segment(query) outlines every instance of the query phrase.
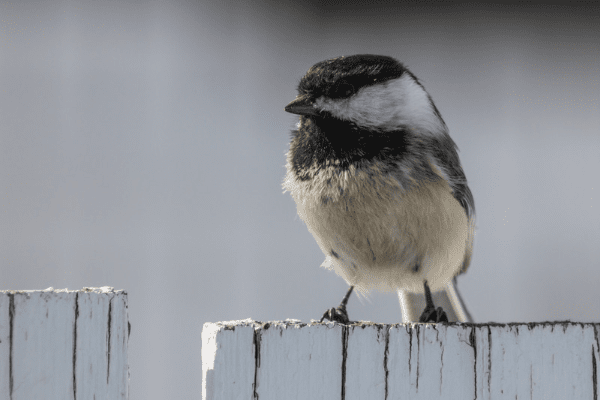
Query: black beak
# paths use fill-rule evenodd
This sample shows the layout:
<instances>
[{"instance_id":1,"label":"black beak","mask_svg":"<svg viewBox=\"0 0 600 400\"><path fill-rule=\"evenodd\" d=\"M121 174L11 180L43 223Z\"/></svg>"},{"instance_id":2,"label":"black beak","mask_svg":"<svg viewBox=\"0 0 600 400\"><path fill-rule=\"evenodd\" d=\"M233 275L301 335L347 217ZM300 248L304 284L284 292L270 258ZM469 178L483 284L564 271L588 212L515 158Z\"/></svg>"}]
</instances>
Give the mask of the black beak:
<instances>
[{"instance_id":1,"label":"black beak","mask_svg":"<svg viewBox=\"0 0 600 400\"><path fill-rule=\"evenodd\" d=\"M299 115L311 115L316 116L320 115L318 110L314 106L314 100L310 97L305 95L301 95L287 105L284 109L287 112Z\"/></svg>"}]
</instances>

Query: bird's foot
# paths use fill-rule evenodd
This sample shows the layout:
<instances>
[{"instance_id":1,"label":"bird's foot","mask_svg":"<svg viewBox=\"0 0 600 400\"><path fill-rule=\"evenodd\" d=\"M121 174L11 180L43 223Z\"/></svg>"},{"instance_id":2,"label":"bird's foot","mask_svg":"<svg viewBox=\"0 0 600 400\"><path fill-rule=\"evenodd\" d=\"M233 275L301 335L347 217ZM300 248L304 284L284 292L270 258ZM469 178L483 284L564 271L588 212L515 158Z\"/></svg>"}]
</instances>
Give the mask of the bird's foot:
<instances>
[{"instance_id":1,"label":"bird's foot","mask_svg":"<svg viewBox=\"0 0 600 400\"><path fill-rule=\"evenodd\" d=\"M340 307L334 308L332 307L325 312L319 322L323 322L324 318L330 321L335 322L346 324L350 323L347 312L345 307Z\"/></svg>"},{"instance_id":2,"label":"bird's foot","mask_svg":"<svg viewBox=\"0 0 600 400\"><path fill-rule=\"evenodd\" d=\"M448 318L446 312L445 313L441 306L436 308L433 302L430 289L429 288L426 281L424 281L424 285L426 298L426 306L424 310L419 319L419 322L424 323L431 322L435 323L444 322L448 322Z\"/></svg>"},{"instance_id":3,"label":"bird's foot","mask_svg":"<svg viewBox=\"0 0 600 400\"><path fill-rule=\"evenodd\" d=\"M430 322L436 323L443 322L448 322L448 318L445 312L442 307L432 308L426 307L420 317L419 322L425 323Z\"/></svg>"},{"instance_id":4,"label":"bird's foot","mask_svg":"<svg viewBox=\"0 0 600 400\"><path fill-rule=\"evenodd\" d=\"M347 303L351 293L352 293L353 287L351 286L343 299L341 303L337 308L333 308L333 307L329 309L325 312L319 322L323 322L324 319L328 319L329 321L341 323L346 324L350 323L350 322L346 308Z\"/></svg>"}]
</instances>

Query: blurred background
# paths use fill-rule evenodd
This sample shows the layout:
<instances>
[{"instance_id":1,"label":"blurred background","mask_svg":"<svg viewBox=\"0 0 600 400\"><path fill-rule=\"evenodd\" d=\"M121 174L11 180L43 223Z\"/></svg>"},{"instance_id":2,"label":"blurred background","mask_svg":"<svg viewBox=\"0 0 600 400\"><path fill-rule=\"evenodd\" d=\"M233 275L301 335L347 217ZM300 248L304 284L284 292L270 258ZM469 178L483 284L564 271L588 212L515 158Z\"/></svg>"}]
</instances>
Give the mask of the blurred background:
<instances>
[{"instance_id":1,"label":"blurred background","mask_svg":"<svg viewBox=\"0 0 600 400\"><path fill-rule=\"evenodd\" d=\"M460 157L476 201L477 221L473 263L457 283L476 322L521 322L568 319L583 322L600 321L600 7L597 2L548 3L544 5L417 2L372 2L232 1L22 1L0 2L0 289L77 288L108 285L129 292L131 399L201 398L201 331L205 322L250 318L264 321L297 318L307 322L338 303L348 287L335 273L319 268L324 256L298 216L290 194L282 194L285 154L297 116L285 113L282 108L295 97L295 84L312 64L331 57L361 53L386 54L400 59L419 77L432 96L460 150ZM389 323L402 321L396 295L374 293L367 302L349 299L350 319Z\"/></svg>"}]
</instances>

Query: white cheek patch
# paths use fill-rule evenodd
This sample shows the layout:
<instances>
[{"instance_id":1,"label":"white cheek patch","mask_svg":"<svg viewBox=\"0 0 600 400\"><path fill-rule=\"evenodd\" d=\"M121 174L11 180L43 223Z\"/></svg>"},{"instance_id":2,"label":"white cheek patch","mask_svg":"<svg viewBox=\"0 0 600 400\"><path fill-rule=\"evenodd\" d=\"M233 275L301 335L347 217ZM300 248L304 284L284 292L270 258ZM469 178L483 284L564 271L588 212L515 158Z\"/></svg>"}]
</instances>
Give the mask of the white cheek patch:
<instances>
[{"instance_id":1,"label":"white cheek patch","mask_svg":"<svg viewBox=\"0 0 600 400\"><path fill-rule=\"evenodd\" d=\"M351 121L362 127L392 130L411 128L417 130L422 134L435 134L446 130L445 124L436 114L426 91L407 73L400 78L360 89L357 94L347 99L329 99L322 97L316 100L315 104L317 108L329 112L337 118Z\"/></svg>"}]
</instances>

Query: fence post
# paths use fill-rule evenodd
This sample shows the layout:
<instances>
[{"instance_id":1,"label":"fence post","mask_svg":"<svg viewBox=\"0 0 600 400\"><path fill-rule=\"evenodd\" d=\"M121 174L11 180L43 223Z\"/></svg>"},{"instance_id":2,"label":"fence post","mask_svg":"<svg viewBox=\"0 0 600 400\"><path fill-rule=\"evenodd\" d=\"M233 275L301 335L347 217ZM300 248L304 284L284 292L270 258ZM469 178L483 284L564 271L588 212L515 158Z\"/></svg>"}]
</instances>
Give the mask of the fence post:
<instances>
[{"instance_id":1,"label":"fence post","mask_svg":"<svg viewBox=\"0 0 600 400\"><path fill-rule=\"evenodd\" d=\"M128 317L126 292L108 287L86 288L76 291L47 289L42 291L0 291L0 398L13 400L26 399L64 400L69 399L127 399L129 378L128 359Z\"/></svg>"},{"instance_id":2,"label":"fence post","mask_svg":"<svg viewBox=\"0 0 600 400\"><path fill-rule=\"evenodd\" d=\"M599 324L563 322L488 324L455 323L445 324L424 324L414 323L389 325L360 322L349 325L312 322L308 324L293 320L264 323L248 320L204 324L202 335L203 400L248 399L270 400L275 399L361 399L378 400L408 398L413 399L515 399L598 399L598 367L600 359Z\"/></svg>"}]
</instances>

